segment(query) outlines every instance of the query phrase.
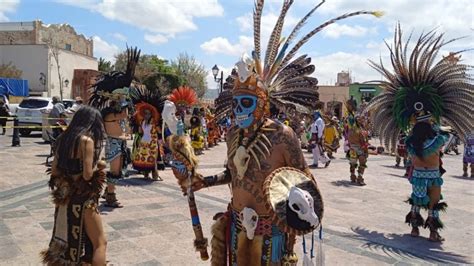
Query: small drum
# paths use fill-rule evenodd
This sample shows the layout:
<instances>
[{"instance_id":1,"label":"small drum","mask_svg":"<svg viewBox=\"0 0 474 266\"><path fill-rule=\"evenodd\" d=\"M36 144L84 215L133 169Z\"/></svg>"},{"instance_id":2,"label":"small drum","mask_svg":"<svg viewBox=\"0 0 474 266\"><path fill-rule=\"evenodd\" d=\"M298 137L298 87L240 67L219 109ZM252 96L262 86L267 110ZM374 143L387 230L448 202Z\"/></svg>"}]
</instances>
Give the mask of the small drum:
<instances>
[{"instance_id":1,"label":"small drum","mask_svg":"<svg viewBox=\"0 0 474 266\"><path fill-rule=\"evenodd\" d=\"M315 181L305 173L297 169L289 167L283 167L275 170L267 177L263 185L264 189L266 205L272 215L273 223L275 224L283 231L290 234L303 235L316 229L319 226L312 226L307 222L299 218L299 216L294 213L289 206L289 194L291 189L296 186L298 188L307 192L311 195L314 211L320 221L322 220L324 208L321 194Z\"/></svg>"}]
</instances>

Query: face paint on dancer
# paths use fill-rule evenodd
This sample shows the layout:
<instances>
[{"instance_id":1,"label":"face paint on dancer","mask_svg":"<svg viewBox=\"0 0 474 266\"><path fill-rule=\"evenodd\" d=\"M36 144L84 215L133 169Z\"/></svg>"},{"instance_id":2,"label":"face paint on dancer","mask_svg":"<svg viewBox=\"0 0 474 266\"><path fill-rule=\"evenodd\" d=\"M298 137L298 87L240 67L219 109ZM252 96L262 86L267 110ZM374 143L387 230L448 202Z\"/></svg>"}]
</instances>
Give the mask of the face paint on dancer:
<instances>
[{"instance_id":1,"label":"face paint on dancer","mask_svg":"<svg viewBox=\"0 0 474 266\"><path fill-rule=\"evenodd\" d=\"M257 107L257 97L252 95L237 95L233 97L233 109L238 127L243 129L247 128L253 124L255 120L254 112Z\"/></svg>"}]
</instances>

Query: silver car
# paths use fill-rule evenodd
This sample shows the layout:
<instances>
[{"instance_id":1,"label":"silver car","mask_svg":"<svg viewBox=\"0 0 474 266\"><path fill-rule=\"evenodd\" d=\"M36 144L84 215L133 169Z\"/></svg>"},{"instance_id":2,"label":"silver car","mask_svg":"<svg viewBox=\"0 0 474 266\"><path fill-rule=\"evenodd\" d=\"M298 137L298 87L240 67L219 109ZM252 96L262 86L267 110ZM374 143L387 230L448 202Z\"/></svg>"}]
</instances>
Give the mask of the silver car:
<instances>
[{"instance_id":1,"label":"silver car","mask_svg":"<svg viewBox=\"0 0 474 266\"><path fill-rule=\"evenodd\" d=\"M32 131L42 131L43 121L43 115L49 114L53 107L52 99L47 97L29 97L24 99L19 105L16 110L16 115L18 118L19 126L26 126L26 128L20 128L19 131L22 136L26 136L30 135ZM70 99L64 99L63 102L66 108L71 107L74 101Z\"/></svg>"}]
</instances>

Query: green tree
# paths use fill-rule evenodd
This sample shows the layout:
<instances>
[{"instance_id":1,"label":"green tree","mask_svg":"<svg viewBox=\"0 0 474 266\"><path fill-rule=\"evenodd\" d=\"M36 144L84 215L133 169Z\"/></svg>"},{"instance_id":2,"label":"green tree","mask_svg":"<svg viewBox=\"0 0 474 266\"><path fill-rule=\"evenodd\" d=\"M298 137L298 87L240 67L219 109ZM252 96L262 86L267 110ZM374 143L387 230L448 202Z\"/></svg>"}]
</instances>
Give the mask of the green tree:
<instances>
[{"instance_id":1,"label":"green tree","mask_svg":"<svg viewBox=\"0 0 474 266\"><path fill-rule=\"evenodd\" d=\"M198 62L194 57L185 53L181 53L177 58L171 62L171 66L174 71L174 73L182 78L184 82L182 85L187 85L195 90L199 98L203 96L207 89L207 84L206 80L207 72L204 66Z\"/></svg>"},{"instance_id":2,"label":"green tree","mask_svg":"<svg viewBox=\"0 0 474 266\"><path fill-rule=\"evenodd\" d=\"M114 66L111 62L104 59L105 58L100 57L99 59L98 66L98 70L104 72L109 72L114 70Z\"/></svg>"},{"instance_id":3,"label":"green tree","mask_svg":"<svg viewBox=\"0 0 474 266\"><path fill-rule=\"evenodd\" d=\"M0 67L0 77L5 78L19 79L22 77L23 71L19 69L15 68L17 67L13 65L12 62L7 63L9 64L1 64Z\"/></svg>"}]
</instances>

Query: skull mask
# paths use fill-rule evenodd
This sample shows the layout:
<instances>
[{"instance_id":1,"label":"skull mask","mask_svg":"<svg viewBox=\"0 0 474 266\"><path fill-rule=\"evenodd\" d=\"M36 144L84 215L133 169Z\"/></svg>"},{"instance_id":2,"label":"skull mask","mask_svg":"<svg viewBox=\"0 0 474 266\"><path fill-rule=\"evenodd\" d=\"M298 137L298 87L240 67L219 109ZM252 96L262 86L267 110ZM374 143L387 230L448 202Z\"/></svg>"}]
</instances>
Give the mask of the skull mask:
<instances>
[{"instance_id":1,"label":"skull mask","mask_svg":"<svg viewBox=\"0 0 474 266\"><path fill-rule=\"evenodd\" d=\"M162 116L164 121L168 126L168 127L172 134L179 135L183 135L184 129L183 131L183 126L182 121L179 120L176 116L176 107L174 103L172 101L166 100L164 106L162 113Z\"/></svg>"},{"instance_id":2,"label":"skull mask","mask_svg":"<svg viewBox=\"0 0 474 266\"><path fill-rule=\"evenodd\" d=\"M257 102L258 98L256 96L247 94L248 95L237 95L233 97L233 109L235 116L236 120L236 124L241 128L245 128L249 127L253 123L255 119L254 112L257 107Z\"/></svg>"},{"instance_id":3,"label":"skull mask","mask_svg":"<svg viewBox=\"0 0 474 266\"><path fill-rule=\"evenodd\" d=\"M291 188L288 196L290 209L296 213L300 219L305 221L309 223L312 227L316 227L319 223L319 219L314 210L314 202L313 198L310 193L295 186Z\"/></svg>"},{"instance_id":4,"label":"skull mask","mask_svg":"<svg viewBox=\"0 0 474 266\"><path fill-rule=\"evenodd\" d=\"M258 221L258 214L253 209L246 207L240 212L240 216L242 224L242 225L245 229L246 233L248 239L251 240L254 238L255 231L257 227Z\"/></svg>"}]
</instances>

